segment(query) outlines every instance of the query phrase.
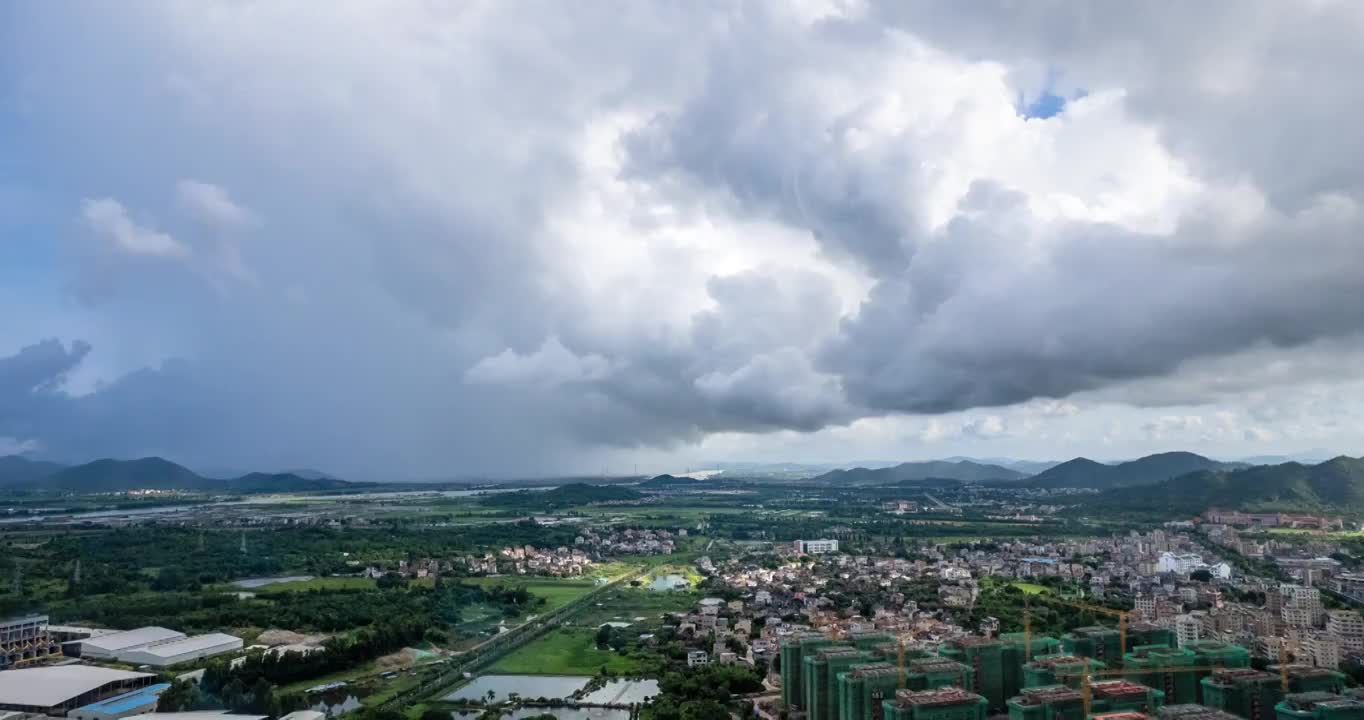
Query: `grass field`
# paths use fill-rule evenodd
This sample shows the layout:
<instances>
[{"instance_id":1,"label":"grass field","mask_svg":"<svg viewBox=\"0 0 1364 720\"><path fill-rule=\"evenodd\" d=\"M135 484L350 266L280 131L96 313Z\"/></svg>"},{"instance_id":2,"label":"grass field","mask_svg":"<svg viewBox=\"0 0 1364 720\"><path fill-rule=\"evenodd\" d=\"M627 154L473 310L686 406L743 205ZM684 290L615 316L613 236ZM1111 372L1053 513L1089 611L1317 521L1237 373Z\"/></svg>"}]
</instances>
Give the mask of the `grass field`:
<instances>
[{"instance_id":1,"label":"grass field","mask_svg":"<svg viewBox=\"0 0 1364 720\"><path fill-rule=\"evenodd\" d=\"M1037 584L1022 582L1013 582L1011 585L1030 595L1036 595L1049 592L1048 588Z\"/></svg>"},{"instance_id":2,"label":"grass field","mask_svg":"<svg viewBox=\"0 0 1364 720\"><path fill-rule=\"evenodd\" d=\"M541 577L525 577L497 576L497 577L463 578L461 582L486 586L501 585L512 587L524 588L534 595L546 599L548 610L560 608L590 592L597 587L596 581L575 579L563 580Z\"/></svg>"},{"instance_id":3,"label":"grass field","mask_svg":"<svg viewBox=\"0 0 1364 720\"><path fill-rule=\"evenodd\" d=\"M639 667L635 660L609 650L603 651L595 648L595 631L575 628L556 630L518 649L500 660L490 668L489 672L509 674L570 675L594 675L603 665L614 672L627 673L638 671Z\"/></svg>"},{"instance_id":4,"label":"grass field","mask_svg":"<svg viewBox=\"0 0 1364 720\"><path fill-rule=\"evenodd\" d=\"M573 618L574 626L595 632L600 625L610 622L629 622L640 632L652 632L667 613L683 611L694 608L701 595L690 592L664 592L633 588L623 588L608 593L596 604Z\"/></svg>"}]
</instances>

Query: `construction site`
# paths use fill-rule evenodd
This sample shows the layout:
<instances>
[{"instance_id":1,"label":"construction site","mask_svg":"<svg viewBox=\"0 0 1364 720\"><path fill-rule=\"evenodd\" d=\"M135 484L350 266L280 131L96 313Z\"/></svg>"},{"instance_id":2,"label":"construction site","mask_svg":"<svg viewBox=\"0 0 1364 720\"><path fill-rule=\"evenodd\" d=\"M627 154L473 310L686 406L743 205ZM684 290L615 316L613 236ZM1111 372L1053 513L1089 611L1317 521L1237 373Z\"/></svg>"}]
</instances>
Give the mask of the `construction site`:
<instances>
[{"instance_id":1,"label":"construction site","mask_svg":"<svg viewBox=\"0 0 1364 720\"><path fill-rule=\"evenodd\" d=\"M1332 670L1290 663L1285 655L1264 669L1252 669L1250 653L1245 647L1216 641L1189 642L1178 648L1171 630L1147 624L1128 624L1128 612L1053 599L1117 618L1116 627L1093 625L1075 628L1057 638L1032 635L1026 611L1023 632L990 636L962 636L927 650L907 648L909 638L878 632L850 633L808 631L786 637L780 647L781 705L760 710L762 715L799 720L978 720L1006 715L1013 720L1364 720L1364 699L1345 687L1345 675Z\"/></svg>"}]
</instances>

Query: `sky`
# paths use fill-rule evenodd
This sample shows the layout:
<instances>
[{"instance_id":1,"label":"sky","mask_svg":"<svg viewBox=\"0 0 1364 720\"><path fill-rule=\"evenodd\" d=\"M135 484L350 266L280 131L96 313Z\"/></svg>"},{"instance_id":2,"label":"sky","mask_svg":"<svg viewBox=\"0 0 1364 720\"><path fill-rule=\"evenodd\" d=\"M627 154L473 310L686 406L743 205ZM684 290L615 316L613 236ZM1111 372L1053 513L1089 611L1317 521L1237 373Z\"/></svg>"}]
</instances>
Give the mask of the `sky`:
<instances>
[{"instance_id":1,"label":"sky","mask_svg":"<svg viewBox=\"0 0 1364 720\"><path fill-rule=\"evenodd\" d=\"M310 468L374 479L664 471L722 461L843 462L956 456L1114 459L1179 448L1226 458L1322 450L1364 455L1364 83L1364 5L1346 0L1116 4L843 0L560 2L266 1L97 3L55 0L0 3L0 450L62 460L161 455L201 468Z\"/></svg>"}]
</instances>

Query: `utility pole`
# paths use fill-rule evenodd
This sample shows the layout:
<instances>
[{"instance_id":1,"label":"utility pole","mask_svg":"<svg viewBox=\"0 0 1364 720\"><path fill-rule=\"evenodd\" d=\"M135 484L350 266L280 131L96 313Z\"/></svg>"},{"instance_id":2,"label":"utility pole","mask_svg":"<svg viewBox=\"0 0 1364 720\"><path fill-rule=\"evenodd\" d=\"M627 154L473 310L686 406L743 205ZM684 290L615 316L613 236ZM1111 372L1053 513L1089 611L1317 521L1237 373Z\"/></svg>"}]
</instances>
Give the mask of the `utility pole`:
<instances>
[{"instance_id":1,"label":"utility pole","mask_svg":"<svg viewBox=\"0 0 1364 720\"><path fill-rule=\"evenodd\" d=\"M78 558L75 563L72 579L72 583L78 586L81 582L81 560Z\"/></svg>"},{"instance_id":2,"label":"utility pole","mask_svg":"<svg viewBox=\"0 0 1364 720\"><path fill-rule=\"evenodd\" d=\"M247 555L247 548L245 532L244 529L241 534L240 543L240 551L242 555Z\"/></svg>"}]
</instances>

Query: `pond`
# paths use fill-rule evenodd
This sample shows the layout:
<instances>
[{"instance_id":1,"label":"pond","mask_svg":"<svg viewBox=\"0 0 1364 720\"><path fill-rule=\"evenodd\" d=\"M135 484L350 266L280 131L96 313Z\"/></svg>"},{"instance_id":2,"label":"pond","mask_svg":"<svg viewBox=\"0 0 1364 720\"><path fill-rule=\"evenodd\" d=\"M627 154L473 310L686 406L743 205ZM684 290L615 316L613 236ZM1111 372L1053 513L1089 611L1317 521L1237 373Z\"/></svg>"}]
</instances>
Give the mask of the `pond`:
<instances>
[{"instance_id":1,"label":"pond","mask_svg":"<svg viewBox=\"0 0 1364 720\"><path fill-rule=\"evenodd\" d=\"M469 700L488 701L488 692L492 692L494 701L506 700L509 693L516 693L523 699L550 698L566 698L587 685L591 678L579 676L501 675L484 675L476 678L468 684L447 695L445 699L454 701Z\"/></svg>"},{"instance_id":2,"label":"pond","mask_svg":"<svg viewBox=\"0 0 1364 720\"><path fill-rule=\"evenodd\" d=\"M657 591L668 591L685 589L689 587L689 583L684 576L676 574L662 575L656 576L649 585L649 589Z\"/></svg>"},{"instance_id":3,"label":"pond","mask_svg":"<svg viewBox=\"0 0 1364 720\"><path fill-rule=\"evenodd\" d=\"M261 578L253 578L234 581L231 584L237 587L246 588L257 588L277 583L298 582L305 582L314 579L313 576L305 575L301 576L292 576Z\"/></svg>"},{"instance_id":4,"label":"pond","mask_svg":"<svg viewBox=\"0 0 1364 720\"><path fill-rule=\"evenodd\" d=\"M308 709L321 712L330 717L335 717L347 712L358 709L362 706L361 697L364 693L355 688L347 687L341 687L309 695L309 699L313 702Z\"/></svg>"},{"instance_id":5,"label":"pond","mask_svg":"<svg viewBox=\"0 0 1364 720\"><path fill-rule=\"evenodd\" d=\"M659 694L659 684L657 680L650 679L646 680L611 680L602 688L592 692L583 698L582 702L592 704L622 704L643 703Z\"/></svg>"}]
</instances>

